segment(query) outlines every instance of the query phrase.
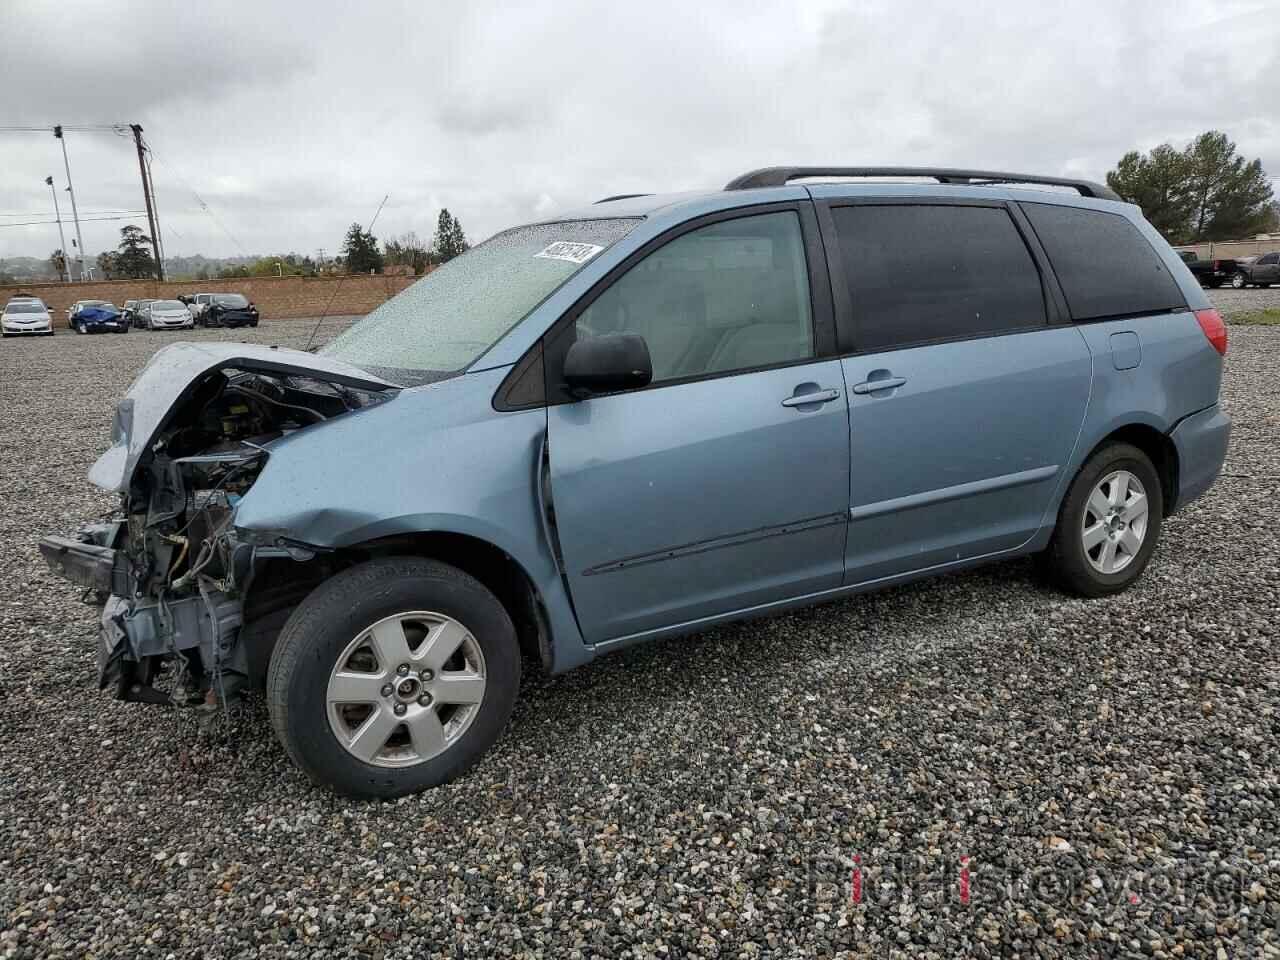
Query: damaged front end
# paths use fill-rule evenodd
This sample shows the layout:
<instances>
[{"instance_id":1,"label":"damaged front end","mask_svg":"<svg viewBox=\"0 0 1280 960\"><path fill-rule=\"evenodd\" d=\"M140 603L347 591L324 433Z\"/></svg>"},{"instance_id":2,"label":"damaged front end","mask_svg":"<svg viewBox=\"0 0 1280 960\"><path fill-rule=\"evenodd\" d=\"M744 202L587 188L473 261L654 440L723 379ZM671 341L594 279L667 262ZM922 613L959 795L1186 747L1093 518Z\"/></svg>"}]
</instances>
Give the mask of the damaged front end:
<instances>
[{"instance_id":1,"label":"damaged front end","mask_svg":"<svg viewBox=\"0 0 1280 960\"><path fill-rule=\"evenodd\" d=\"M120 507L110 519L83 528L72 538L50 536L39 543L49 567L78 585L103 608L97 651L100 685L118 699L163 703L217 703L235 696L262 674L265 663L244 640L253 623L286 611L289 597L277 603L247 604L257 574L270 559L310 561L314 552L277 536L269 542L248 542L235 531L235 510L269 460L272 443L298 430L310 429L389 399L399 388L347 364L297 351L240 344L175 344L158 352L116 408L111 447L90 470L91 481L120 495ZM168 671L168 683L157 682Z\"/></svg>"}]
</instances>

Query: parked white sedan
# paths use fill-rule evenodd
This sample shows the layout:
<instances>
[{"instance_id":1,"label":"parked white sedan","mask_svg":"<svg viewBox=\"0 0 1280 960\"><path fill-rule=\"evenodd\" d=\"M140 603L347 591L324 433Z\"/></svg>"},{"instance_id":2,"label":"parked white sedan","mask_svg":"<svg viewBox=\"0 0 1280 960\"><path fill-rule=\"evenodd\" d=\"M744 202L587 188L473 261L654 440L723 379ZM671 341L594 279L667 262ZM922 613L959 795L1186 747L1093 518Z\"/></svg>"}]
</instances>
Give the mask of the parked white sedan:
<instances>
[{"instance_id":1,"label":"parked white sedan","mask_svg":"<svg viewBox=\"0 0 1280 960\"><path fill-rule=\"evenodd\" d=\"M51 317L47 307L41 300L33 297L15 297L8 302L0 313L0 330L4 337L33 334L53 336Z\"/></svg>"},{"instance_id":2,"label":"parked white sedan","mask_svg":"<svg viewBox=\"0 0 1280 960\"><path fill-rule=\"evenodd\" d=\"M143 305L141 309L143 325L149 330L173 328L191 329L194 325L193 317L185 304L177 300L155 300Z\"/></svg>"}]
</instances>

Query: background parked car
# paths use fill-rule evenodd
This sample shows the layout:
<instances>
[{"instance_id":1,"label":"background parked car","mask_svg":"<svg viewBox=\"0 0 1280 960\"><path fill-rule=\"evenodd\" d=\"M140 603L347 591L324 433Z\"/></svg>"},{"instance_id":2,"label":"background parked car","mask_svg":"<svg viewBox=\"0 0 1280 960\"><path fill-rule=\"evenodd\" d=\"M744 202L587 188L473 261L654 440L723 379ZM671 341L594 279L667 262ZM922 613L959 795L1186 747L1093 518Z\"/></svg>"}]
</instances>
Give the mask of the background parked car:
<instances>
[{"instance_id":1,"label":"background parked car","mask_svg":"<svg viewBox=\"0 0 1280 960\"><path fill-rule=\"evenodd\" d=\"M250 326L255 328L258 324L259 316L256 306L240 293L218 293L210 295L213 299L200 315L201 322L207 327L215 326L232 327Z\"/></svg>"},{"instance_id":2,"label":"background parked car","mask_svg":"<svg viewBox=\"0 0 1280 960\"><path fill-rule=\"evenodd\" d=\"M95 300L82 300L74 303L66 310L68 328L74 329L76 316L83 309L96 306L109 305L107 301Z\"/></svg>"},{"instance_id":3,"label":"background parked car","mask_svg":"<svg viewBox=\"0 0 1280 960\"><path fill-rule=\"evenodd\" d=\"M1265 287L1273 283L1280 283L1280 252L1273 252L1257 257L1238 261L1236 270L1231 279L1232 288L1239 289L1252 285Z\"/></svg>"},{"instance_id":4,"label":"background parked car","mask_svg":"<svg viewBox=\"0 0 1280 960\"><path fill-rule=\"evenodd\" d=\"M215 295L211 293L200 293L198 294L181 296L177 299L186 304L193 318L200 323L203 314L211 304Z\"/></svg>"},{"instance_id":5,"label":"background parked car","mask_svg":"<svg viewBox=\"0 0 1280 960\"><path fill-rule=\"evenodd\" d=\"M148 300L142 308L142 324L147 330L166 329L189 329L194 327L194 321L186 305L177 299L172 300Z\"/></svg>"},{"instance_id":6,"label":"background parked car","mask_svg":"<svg viewBox=\"0 0 1280 960\"><path fill-rule=\"evenodd\" d=\"M1192 273L1203 286L1217 288L1231 280L1237 270L1237 261L1229 258L1205 259L1199 259L1195 253L1190 251L1179 251L1178 255L1188 267Z\"/></svg>"},{"instance_id":7,"label":"background parked car","mask_svg":"<svg viewBox=\"0 0 1280 960\"><path fill-rule=\"evenodd\" d=\"M142 308L153 300L147 299L137 299L135 300L126 300L122 308L122 314L131 327L142 327Z\"/></svg>"},{"instance_id":8,"label":"background parked car","mask_svg":"<svg viewBox=\"0 0 1280 960\"><path fill-rule=\"evenodd\" d=\"M69 325L79 333L109 332L128 333L130 327L118 308L110 302L98 300L77 301L69 310Z\"/></svg>"},{"instance_id":9,"label":"background parked car","mask_svg":"<svg viewBox=\"0 0 1280 960\"><path fill-rule=\"evenodd\" d=\"M5 338L18 335L53 335L51 317L46 305L39 298L29 297L15 297L10 299L0 314L0 330Z\"/></svg>"}]
</instances>

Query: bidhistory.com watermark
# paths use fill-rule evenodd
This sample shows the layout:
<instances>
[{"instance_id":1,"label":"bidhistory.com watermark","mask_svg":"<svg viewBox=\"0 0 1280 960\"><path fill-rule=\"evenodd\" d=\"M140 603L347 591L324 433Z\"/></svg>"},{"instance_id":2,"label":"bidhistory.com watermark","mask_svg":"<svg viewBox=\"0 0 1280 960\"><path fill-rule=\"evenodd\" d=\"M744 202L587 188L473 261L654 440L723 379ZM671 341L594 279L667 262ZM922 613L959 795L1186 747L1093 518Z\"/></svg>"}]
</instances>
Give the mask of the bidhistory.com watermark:
<instances>
[{"instance_id":1,"label":"bidhistory.com watermark","mask_svg":"<svg viewBox=\"0 0 1280 960\"><path fill-rule=\"evenodd\" d=\"M1096 906L1139 908L1209 908L1218 916L1230 916L1247 907L1260 914L1269 897L1264 878L1274 876L1275 864L1261 851L1252 856L1173 858L1141 865L1116 865L1049 846L1050 860L1024 866L983 862L966 854L923 858L916 855L872 852L810 857L792 867L801 867L804 889L795 889L796 872L788 871L793 881L786 895L804 897L822 909L845 904L897 910L906 901L925 907L948 903L960 908L1027 902L1056 904L1066 908L1089 900ZM1280 928L1279 911L1265 921Z\"/></svg>"}]
</instances>

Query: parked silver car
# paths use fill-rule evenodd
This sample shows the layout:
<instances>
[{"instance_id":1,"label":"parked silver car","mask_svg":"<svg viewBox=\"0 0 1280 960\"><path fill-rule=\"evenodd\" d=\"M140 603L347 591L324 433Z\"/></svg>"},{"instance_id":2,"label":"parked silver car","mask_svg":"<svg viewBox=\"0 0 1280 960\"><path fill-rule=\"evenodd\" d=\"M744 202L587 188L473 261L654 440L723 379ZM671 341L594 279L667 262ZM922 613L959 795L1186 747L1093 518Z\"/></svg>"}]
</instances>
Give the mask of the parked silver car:
<instances>
[{"instance_id":1,"label":"parked silver car","mask_svg":"<svg viewBox=\"0 0 1280 960\"><path fill-rule=\"evenodd\" d=\"M148 330L165 329L191 329L194 325L193 317L185 304L177 300L153 300L145 303L141 308L142 325Z\"/></svg>"}]
</instances>

